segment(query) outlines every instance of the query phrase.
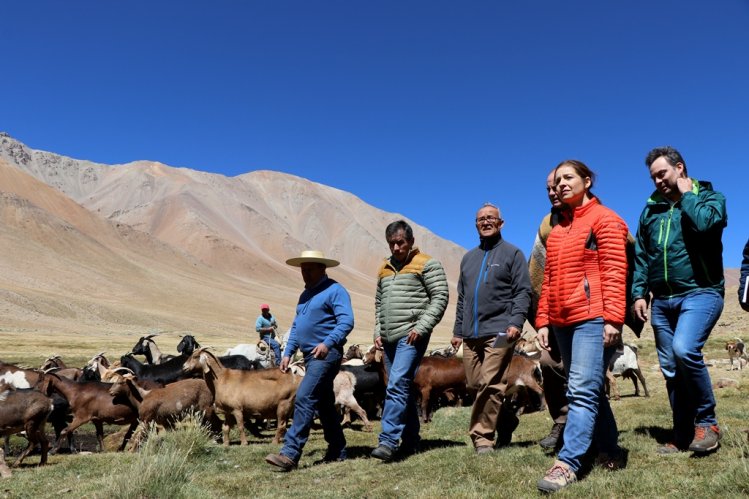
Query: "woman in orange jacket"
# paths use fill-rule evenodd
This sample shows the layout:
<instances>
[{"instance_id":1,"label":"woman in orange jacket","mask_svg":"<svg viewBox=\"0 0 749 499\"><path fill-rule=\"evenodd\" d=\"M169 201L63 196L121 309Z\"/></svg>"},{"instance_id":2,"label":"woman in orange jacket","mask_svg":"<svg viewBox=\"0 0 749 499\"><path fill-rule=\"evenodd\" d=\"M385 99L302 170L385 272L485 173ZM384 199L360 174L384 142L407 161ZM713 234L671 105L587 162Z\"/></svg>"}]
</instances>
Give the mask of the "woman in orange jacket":
<instances>
[{"instance_id":1,"label":"woman in orange jacket","mask_svg":"<svg viewBox=\"0 0 749 499\"><path fill-rule=\"evenodd\" d=\"M585 164L576 160L565 160L557 166L554 176L557 195L567 208L560 223L552 229L547 242L547 257L541 294L536 317L536 325L542 347L548 348L548 334L555 334L568 376L569 413L563 436L564 443L553 466L538 483L538 489L547 492L556 491L576 481L583 457L595 439L598 453L598 462L608 468L619 467L624 456L617 443L618 432L615 420L604 391L605 371L618 343L625 317L627 260L626 253L627 225L617 214L603 205L591 191L595 175Z\"/></svg>"}]
</instances>

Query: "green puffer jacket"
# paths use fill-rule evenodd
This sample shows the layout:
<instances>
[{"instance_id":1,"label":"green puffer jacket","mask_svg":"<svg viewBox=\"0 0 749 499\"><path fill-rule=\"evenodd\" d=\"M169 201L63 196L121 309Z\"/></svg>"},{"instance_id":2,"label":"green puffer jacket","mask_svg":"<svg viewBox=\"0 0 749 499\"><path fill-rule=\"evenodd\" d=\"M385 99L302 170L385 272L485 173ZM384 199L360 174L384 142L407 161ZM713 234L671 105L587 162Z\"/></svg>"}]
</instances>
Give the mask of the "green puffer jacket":
<instances>
[{"instance_id":1,"label":"green puffer jacket","mask_svg":"<svg viewBox=\"0 0 749 499\"><path fill-rule=\"evenodd\" d=\"M656 191L648 200L639 220L635 250L635 265L631 295L633 300L644 297L651 291L655 297L680 296L700 288L710 288L724 294L724 281L722 255L722 233L727 224L726 201L722 194L713 190L709 182L693 180L693 189L682 196L681 200L672 205L660 192Z\"/></svg>"},{"instance_id":2,"label":"green puffer jacket","mask_svg":"<svg viewBox=\"0 0 749 499\"><path fill-rule=\"evenodd\" d=\"M408 335L412 329L422 336L429 335L442 318L447 307L449 296L446 275L440 262L414 248L404 266L398 271L390 259L386 259L379 271L375 302L376 310L374 338L380 336L385 343L395 342Z\"/></svg>"}]
</instances>

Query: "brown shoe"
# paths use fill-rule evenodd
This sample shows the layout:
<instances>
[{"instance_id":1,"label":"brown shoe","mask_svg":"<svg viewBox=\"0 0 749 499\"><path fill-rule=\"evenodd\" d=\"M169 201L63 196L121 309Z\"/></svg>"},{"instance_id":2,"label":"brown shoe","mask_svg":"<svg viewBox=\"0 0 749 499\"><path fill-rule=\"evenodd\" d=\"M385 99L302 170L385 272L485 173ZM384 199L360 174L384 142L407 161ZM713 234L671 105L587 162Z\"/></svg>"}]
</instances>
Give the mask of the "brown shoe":
<instances>
[{"instance_id":1,"label":"brown shoe","mask_svg":"<svg viewBox=\"0 0 749 499\"><path fill-rule=\"evenodd\" d=\"M279 472L289 472L297 467L297 463L288 457L282 454L270 454L266 456L265 461L269 464L273 466L272 470Z\"/></svg>"},{"instance_id":2,"label":"brown shoe","mask_svg":"<svg viewBox=\"0 0 749 499\"><path fill-rule=\"evenodd\" d=\"M490 454L494 452L495 450L493 446L479 446L475 448L475 453L479 455Z\"/></svg>"}]
</instances>

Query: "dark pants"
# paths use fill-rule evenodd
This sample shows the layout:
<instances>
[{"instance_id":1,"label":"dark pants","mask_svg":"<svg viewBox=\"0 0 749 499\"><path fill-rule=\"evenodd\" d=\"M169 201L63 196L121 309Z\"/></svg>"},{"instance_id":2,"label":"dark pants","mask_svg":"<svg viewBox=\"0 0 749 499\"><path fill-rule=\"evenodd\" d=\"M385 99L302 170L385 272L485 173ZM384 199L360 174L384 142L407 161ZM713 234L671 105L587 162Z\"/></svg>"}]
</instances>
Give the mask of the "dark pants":
<instances>
[{"instance_id":1,"label":"dark pants","mask_svg":"<svg viewBox=\"0 0 749 499\"><path fill-rule=\"evenodd\" d=\"M550 331L549 340L550 351L541 350L540 367L542 372L544 387L544 396L550 416L555 423L562 424L566 424L568 409L568 403L566 395L567 385L567 378L556 338L552 331Z\"/></svg>"}]
</instances>

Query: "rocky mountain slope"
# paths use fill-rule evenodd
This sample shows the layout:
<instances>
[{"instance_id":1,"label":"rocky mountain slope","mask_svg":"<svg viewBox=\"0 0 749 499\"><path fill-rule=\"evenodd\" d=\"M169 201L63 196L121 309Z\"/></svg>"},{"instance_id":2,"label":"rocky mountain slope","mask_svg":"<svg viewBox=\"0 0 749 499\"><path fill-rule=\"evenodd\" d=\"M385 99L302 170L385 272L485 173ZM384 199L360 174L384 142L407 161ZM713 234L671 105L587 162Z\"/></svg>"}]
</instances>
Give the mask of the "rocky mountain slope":
<instances>
[{"instance_id":1,"label":"rocky mountain slope","mask_svg":"<svg viewBox=\"0 0 749 499\"><path fill-rule=\"evenodd\" d=\"M348 193L293 176L271 171L256 171L233 178L145 161L109 166L33 150L6 134L0 134L0 300L1 328L6 331L66 332L99 330L117 332L184 331L245 337L260 302L270 302L283 325L289 325L302 283L297 271L283 262L306 248L318 248L343 263L329 273L352 293L356 316L356 337L367 341L372 330L374 273L388 249L384 241L384 226L402 215L383 212ZM452 301L437 334L447 339L454 317L454 284L464 249L413 223L418 246L442 260L451 279Z\"/></svg>"}]
</instances>

